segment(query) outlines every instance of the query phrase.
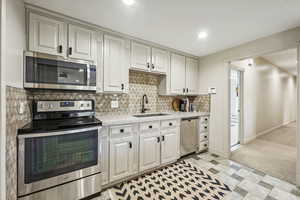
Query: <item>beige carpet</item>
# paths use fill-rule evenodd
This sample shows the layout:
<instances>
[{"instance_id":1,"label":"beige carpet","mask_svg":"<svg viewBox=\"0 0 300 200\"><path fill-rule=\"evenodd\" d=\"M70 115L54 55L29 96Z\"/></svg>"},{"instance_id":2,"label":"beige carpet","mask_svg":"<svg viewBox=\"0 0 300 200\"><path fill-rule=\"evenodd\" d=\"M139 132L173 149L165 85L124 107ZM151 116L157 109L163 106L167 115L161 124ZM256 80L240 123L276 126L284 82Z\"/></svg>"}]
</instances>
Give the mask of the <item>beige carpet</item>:
<instances>
[{"instance_id":1,"label":"beige carpet","mask_svg":"<svg viewBox=\"0 0 300 200\"><path fill-rule=\"evenodd\" d=\"M292 123L287 125L280 128L274 130L264 135L259 137L253 141L245 145L243 145L232 153L231 160L238 162L247 166L264 172L275 177L282 179L294 184L296 183L296 123Z\"/></svg>"}]
</instances>

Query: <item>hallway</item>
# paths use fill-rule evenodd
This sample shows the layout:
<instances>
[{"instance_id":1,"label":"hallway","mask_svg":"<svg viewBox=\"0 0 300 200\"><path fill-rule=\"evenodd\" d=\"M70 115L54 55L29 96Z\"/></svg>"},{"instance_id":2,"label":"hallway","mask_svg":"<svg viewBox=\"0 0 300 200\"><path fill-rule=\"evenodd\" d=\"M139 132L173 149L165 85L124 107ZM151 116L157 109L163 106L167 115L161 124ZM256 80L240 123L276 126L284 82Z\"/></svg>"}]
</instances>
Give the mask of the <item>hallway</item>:
<instances>
[{"instance_id":1,"label":"hallway","mask_svg":"<svg viewBox=\"0 0 300 200\"><path fill-rule=\"evenodd\" d=\"M273 176L287 181L295 184L296 180L296 122L294 122L276 129L257 138L251 142L245 145L241 145L238 149L232 152L231 159L235 161L245 165L262 171Z\"/></svg>"}]
</instances>

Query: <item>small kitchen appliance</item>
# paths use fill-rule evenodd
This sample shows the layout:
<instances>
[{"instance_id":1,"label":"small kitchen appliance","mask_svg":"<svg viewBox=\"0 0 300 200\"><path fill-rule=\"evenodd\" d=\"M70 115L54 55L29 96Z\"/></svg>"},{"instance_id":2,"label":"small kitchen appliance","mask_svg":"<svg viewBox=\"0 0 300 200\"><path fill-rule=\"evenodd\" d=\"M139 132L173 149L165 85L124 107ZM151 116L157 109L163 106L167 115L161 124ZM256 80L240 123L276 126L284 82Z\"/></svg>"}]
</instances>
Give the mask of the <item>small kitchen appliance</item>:
<instances>
[{"instance_id":1,"label":"small kitchen appliance","mask_svg":"<svg viewBox=\"0 0 300 200\"><path fill-rule=\"evenodd\" d=\"M75 60L68 60L58 57L48 55L29 52L26 52L24 56L24 88L33 89L49 89L72 90L79 90L96 91L96 66L92 62Z\"/></svg>"},{"instance_id":2,"label":"small kitchen appliance","mask_svg":"<svg viewBox=\"0 0 300 200\"><path fill-rule=\"evenodd\" d=\"M95 106L93 100L64 100L60 101L34 101L32 106L33 110L33 121L18 130L18 199L25 200L44 200L48 199L63 200L74 200L81 199L101 191L101 147L100 132L102 123L95 118Z\"/></svg>"}]
</instances>

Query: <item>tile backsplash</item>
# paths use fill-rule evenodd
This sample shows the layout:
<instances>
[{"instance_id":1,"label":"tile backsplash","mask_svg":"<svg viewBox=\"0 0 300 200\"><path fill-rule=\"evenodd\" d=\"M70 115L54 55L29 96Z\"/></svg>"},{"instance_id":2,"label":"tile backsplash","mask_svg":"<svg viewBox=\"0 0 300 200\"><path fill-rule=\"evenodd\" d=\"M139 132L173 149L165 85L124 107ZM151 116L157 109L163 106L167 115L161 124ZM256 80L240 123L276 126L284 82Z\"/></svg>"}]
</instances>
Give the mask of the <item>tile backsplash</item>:
<instances>
[{"instance_id":1,"label":"tile backsplash","mask_svg":"<svg viewBox=\"0 0 300 200\"><path fill-rule=\"evenodd\" d=\"M130 71L129 80L129 94L108 94L88 92L63 92L59 91L47 90L31 91L31 98L34 99L39 100L43 99L47 100L64 99L94 99L96 106L96 112L100 114L107 115L116 115L132 113L139 113L141 108L142 98L143 95L146 94L148 98L149 102L146 106L150 110L147 112L163 112L172 111L172 107L171 103L175 97L161 96L158 95L158 87L160 80L160 76L141 72ZM193 97L189 99L196 104L197 111L209 112L209 95L202 95L197 98ZM119 100L119 108L111 108L111 100Z\"/></svg>"},{"instance_id":2,"label":"tile backsplash","mask_svg":"<svg viewBox=\"0 0 300 200\"><path fill-rule=\"evenodd\" d=\"M96 112L101 115L116 115L132 113L140 113L142 97L145 93L148 97L149 103L145 106L151 110L147 112L165 112L172 111L171 103L175 97L161 96L158 95L158 87L161 77L158 75L148 74L140 72L130 71L129 82L129 94L106 94L90 92L84 92L45 90L40 90L28 91L23 89L6 86L6 98L7 102L6 107L7 111L6 116L7 117L6 126L7 141L6 142L6 151L7 185L7 200L16 200L17 196L17 129L23 126L31 120L31 103L33 99L37 100L80 99L91 99L95 100L96 108ZM202 95L197 97L191 97L190 100L196 105L197 111L205 112L209 112L210 104L209 106L210 99L209 95ZM118 99L119 103L119 108L111 108L110 104L112 99ZM23 104L25 108L23 113L20 112L20 105Z\"/></svg>"}]
</instances>

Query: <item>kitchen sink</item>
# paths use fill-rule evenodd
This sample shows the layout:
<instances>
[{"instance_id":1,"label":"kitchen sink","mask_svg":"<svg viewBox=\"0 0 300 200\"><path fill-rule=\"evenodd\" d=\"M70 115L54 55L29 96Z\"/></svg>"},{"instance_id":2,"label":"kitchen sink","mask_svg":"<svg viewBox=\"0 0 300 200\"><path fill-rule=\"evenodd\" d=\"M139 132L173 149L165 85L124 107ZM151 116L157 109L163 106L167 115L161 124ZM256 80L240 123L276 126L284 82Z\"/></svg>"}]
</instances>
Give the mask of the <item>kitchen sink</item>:
<instances>
[{"instance_id":1,"label":"kitchen sink","mask_svg":"<svg viewBox=\"0 0 300 200\"><path fill-rule=\"evenodd\" d=\"M135 117L150 117L161 116L165 116L170 114L162 113L148 113L150 114L146 114L132 115Z\"/></svg>"}]
</instances>

